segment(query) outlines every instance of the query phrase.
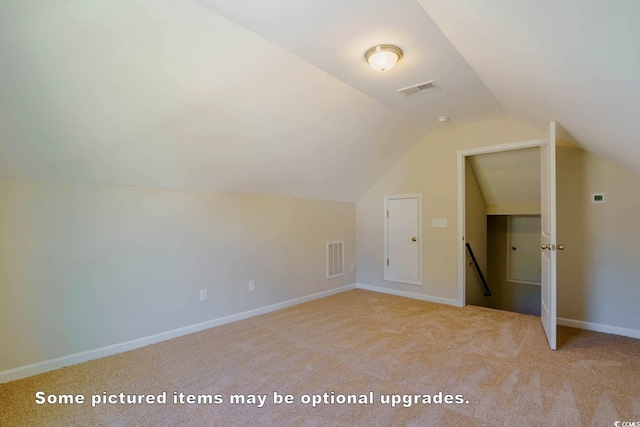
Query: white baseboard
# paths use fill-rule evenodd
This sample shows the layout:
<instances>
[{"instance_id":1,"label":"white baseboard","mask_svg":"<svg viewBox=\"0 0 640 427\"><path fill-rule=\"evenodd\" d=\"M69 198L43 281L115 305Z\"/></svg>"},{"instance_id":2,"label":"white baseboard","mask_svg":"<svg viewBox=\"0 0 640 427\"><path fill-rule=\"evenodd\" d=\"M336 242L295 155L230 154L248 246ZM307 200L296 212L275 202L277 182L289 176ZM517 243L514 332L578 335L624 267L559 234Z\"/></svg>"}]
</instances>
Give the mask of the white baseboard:
<instances>
[{"instance_id":1,"label":"white baseboard","mask_svg":"<svg viewBox=\"0 0 640 427\"><path fill-rule=\"evenodd\" d=\"M352 284L341 287L255 309L215 319L132 340L74 354L11 369L0 372L0 384L68 366L88 361L135 349L159 342L248 318L278 310L356 288L356 284Z\"/></svg>"},{"instance_id":2,"label":"white baseboard","mask_svg":"<svg viewBox=\"0 0 640 427\"><path fill-rule=\"evenodd\" d=\"M125 342L99 348L3 371L0 371L0 384L68 366L143 347L148 345L241 320L275 311L292 306L356 288L453 306L461 306L458 300L436 297L399 290L385 288L357 283L306 296L293 299L267 306L187 326ZM562 318L557 318L558 325L630 337L640 339L640 330Z\"/></svg>"},{"instance_id":3,"label":"white baseboard","mask_svg":"<svg viewBox=\"0 0 640 427\"><path fill-rule=\"evenodd\" d=\"M449 305L458 307L462 307L458 300L425 295L411 292L374 286L358 283L355 284L356 288L399 296L425 301Z\"/></svg>"},{"instance_id":4,"label":"white baseboard","mask_svg":"<svg viewBox=\"0 0 640 427\"><path fill-rule=\"evenodd\" d=\"M640 330L589 322L563 318L557 318L558 325L599 332L624 336L640 339ZM415 293L392 289L385 288L358 283L355 284L356 288L411 298L431 302L444 304L454 306L461 307L460 301L453 299L449 299L424 295Z\"/></svg>"},{"instance_id":5,"label":"white baseboard","mask_svg":"<svg viewBox=\"0 0 640 427\"><path fill-rule=\"evenodd\" d=\"M640 330L621 327L589 322L563 318L557 318L557 324L563 326L611 334L620 335L640 339Z\"/></svg>"}]
</instances>

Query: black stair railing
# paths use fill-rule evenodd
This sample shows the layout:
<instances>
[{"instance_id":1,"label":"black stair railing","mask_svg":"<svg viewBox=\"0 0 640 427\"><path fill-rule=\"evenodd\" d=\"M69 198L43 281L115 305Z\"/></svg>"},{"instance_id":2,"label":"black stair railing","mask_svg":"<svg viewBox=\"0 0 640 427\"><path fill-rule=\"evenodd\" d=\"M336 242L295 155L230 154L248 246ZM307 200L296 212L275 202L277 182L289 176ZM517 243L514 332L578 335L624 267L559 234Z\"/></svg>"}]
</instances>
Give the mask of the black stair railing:
<instances>
[{"instance_id":1,"label":"black stair railing","mask_svg":"<svg viewBox=\"0 0 640 427\"><path fill-rule=\"evenodd\" d=\"M492 294L485 279L476 259L471 247L469 243L465 243L470 256L472 260L472 262L482 282L484 289L484 295L485 297L492 296Z\"/></svg>"}]
</instances>

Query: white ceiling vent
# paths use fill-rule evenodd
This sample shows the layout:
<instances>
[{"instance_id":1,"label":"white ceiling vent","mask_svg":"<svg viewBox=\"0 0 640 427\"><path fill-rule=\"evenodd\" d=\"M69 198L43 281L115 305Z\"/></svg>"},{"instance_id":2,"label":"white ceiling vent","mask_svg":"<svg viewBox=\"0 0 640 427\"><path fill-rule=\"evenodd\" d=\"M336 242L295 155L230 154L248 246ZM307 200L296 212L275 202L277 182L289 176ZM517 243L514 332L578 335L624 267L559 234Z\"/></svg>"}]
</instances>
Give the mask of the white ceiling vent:
<instances>
[{"instance_id":1,"label":"white ceiling vent","mask_svg":"<svg viewBox=\"0 0 640 427\"><path fill-rule=\"evenodd\" d=\"M439 89L439 86L432 80L427 82L426 82L400 89L398 91L408 96Z\"/></svg>"}]
</instances>

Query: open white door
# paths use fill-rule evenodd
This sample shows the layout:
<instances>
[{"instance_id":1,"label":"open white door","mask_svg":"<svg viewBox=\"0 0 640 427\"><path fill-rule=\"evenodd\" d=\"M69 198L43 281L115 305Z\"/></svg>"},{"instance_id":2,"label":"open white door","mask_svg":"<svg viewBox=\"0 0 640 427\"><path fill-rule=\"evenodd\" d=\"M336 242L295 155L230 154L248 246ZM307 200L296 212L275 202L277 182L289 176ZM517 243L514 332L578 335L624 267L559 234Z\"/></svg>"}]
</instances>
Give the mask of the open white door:
<instances>
[{"instance_id":1,"label":"open white door","mask_svg":"<svg viewBox=\"0 0 640 427\"><path fill-rule=\"evenodd\" d=\"M556 235L556 122L552 121L547 132L542 140L541 149L541 271L541 320L551 348L556 350L556 284L557 268Z\"/></svg>"}]
</instances>

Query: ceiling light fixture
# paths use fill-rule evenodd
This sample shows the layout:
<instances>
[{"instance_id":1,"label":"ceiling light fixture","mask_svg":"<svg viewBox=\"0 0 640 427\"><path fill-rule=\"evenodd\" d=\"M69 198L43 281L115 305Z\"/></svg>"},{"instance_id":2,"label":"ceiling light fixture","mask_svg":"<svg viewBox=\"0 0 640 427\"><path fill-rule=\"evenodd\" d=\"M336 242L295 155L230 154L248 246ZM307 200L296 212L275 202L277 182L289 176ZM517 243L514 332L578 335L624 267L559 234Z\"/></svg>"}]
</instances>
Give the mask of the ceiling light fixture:
<instances>
[{"instance_id":1,"label":"ceiling light fixture","mask_svg":"<svg viewBox=\"0 0 640 427\"><path fill-rule=\"evenodd\" d=\"M379 45L371 48L363 55L373 70L382 72L387 71L394 67L398 61L402 58L403 54L402 50L398 47L393 45Z\"/></svg>"}]
</instances>

